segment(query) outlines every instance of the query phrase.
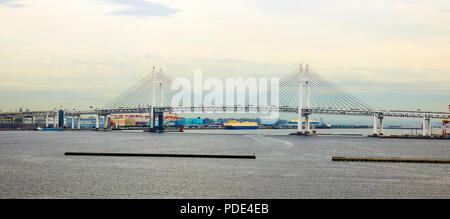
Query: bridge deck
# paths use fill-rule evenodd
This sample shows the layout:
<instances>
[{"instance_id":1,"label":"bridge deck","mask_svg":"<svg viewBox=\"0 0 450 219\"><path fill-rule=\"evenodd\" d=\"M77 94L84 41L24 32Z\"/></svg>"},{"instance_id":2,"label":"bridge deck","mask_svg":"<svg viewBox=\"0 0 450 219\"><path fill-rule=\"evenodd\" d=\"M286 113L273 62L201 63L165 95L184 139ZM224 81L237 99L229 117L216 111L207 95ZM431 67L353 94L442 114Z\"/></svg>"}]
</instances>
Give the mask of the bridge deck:
<instances>
[{"instance_id":1,"label":"bridge deck","mask_svg":"<svg viewBox=\"0 0 450 219\"><path fill-rule=\"evenodd\" d=\"M357 116L369 116L386 117L409 118L445 119L450 118L450 113L444 112L434 112L398 110L393 111L375 110L342 109L320 108L311 108L305 109L305 107L302 111L302 115L311 114L323 114L334 115ZM272 112L289 113L298 113L298 109L295 107L248 107L235 106L217 107L167 107L154 107L155 112L195 113L231 113L235 112L240 113L268 113ZM144 108L128 108L110 109L88 110L65 110L65 116L91 115L103 115L120 114L143 113L148 113L152 110L149 106ZM30 111L32 112L0 113L0 116L45 116L48 114L49 117L54 116L58 113L54 111Z\"/></svg>"}]
</instances>

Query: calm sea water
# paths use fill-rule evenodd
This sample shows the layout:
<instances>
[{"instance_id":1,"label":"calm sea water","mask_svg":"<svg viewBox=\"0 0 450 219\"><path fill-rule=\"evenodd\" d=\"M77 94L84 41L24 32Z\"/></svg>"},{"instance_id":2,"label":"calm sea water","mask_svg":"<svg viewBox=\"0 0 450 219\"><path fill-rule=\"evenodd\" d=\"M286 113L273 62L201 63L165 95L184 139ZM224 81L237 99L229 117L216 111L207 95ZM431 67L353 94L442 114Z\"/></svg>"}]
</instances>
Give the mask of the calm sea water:
<instances>
[{"instance_id":1,"label":"calm sea water","mask_svg":"<svg viewBox=\"0 0 450 219\"><path fill-rule=\"evenodd\" d=\"M307 137L286 135L293 130L248 130L244 131L218 130L190 130L184 133L153 134L140 132L126 131L99 132L89 131L42 132L36 131L8 131L0 132L0 198L450 198L450 165L444 164L331 162L331 156L342 156L428 158L439 158L450 159L450 140L381 139L375 138L344 136L321 136ZM64 157L66 151L105 152L195 153L210 154L256 154L257 160L169 158L102 157ZM362 133L369 134L372 130L323 130L322 133Z\"/></svg>"}]
</instances>

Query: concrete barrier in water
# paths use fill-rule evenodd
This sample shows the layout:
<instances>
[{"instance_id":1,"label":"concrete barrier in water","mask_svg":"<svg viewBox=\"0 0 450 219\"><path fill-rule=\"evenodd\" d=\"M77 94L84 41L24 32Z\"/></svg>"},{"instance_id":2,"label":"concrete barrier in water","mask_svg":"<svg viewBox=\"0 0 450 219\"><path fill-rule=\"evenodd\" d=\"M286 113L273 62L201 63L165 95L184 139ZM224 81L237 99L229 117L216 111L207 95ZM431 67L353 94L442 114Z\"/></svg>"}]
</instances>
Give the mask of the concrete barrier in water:
<instances>
[{"instance_id":1,"label":"concrete barrier in water","mask_svg":"<svg viewBox=\"0 0 450 219\"><path fill-rule=\"evenodd\" d=\"M446 163L450 164L450 160L434 159L428 159L408 158L363 158L343 157L332 157L332 161L339 161L358 162L394 162L413 163Z\"/></svg>"},{"instance_id":2,"label":"concrete barrier in water","mask_svg":"<svg viewBox=\"0 0 450 219\"><path fill-rule=\"evenodd\" d=\"M256 155L229 155L207 154L160 154L138 153L106 153L84 152L67 152L66 151L65 156L104 156L125 157L168 157L189 158L219 158L240 159L256 159Z\"/></svg>"}]
</instances>

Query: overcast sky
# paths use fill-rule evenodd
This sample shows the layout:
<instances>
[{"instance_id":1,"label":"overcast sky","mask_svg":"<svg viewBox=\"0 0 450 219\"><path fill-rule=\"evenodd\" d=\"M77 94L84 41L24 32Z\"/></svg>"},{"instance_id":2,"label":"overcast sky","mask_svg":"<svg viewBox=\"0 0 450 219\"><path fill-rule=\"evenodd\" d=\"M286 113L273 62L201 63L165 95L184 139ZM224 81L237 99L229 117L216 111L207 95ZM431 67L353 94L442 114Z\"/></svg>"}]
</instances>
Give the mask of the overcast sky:
<instances>
[{"instance_id":1,"label":"overcast sky","mask_svg":"<svg viewBox=\"0 0 450 219\"><path fill-rule=\"evenodd\" d=\"M152 65L161 66L173 75L190 77L195 69L202 69L206 76L216 77L259 76L275 76L290 72L296 68L299 62L308 63L316 71L371 105L383 109L423 109L446 111L450 100L450 0L308 0L164 0L0 0L0 111L15 110L20 107L35 109L49 109L62 105L66 108L86 108L90 106L101 107L151 71Z\"/></svg>"}]
</instances>

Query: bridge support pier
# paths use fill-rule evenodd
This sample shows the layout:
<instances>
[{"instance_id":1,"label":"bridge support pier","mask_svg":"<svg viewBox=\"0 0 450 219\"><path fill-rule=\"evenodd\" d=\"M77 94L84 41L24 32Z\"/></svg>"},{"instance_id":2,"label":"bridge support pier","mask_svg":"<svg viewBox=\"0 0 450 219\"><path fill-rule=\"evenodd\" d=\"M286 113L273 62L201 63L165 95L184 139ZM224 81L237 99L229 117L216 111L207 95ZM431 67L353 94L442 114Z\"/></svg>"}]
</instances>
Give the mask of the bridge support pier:
<instances>
[{"instance_id":1,"label":"bridge support pier","mask_svg":"<svg viewBox=\"0 0 450 219\"><path fill-rule=\"evenodd\" d=\"M151 108L150 115L150 119L149 117L150 121L150 128L153 129L154 127L154 120L155 122L154 113L154 105L152 105Z\"/></svg>"},{"instance_id":2,"label":"bridge support pier","mask_svg":"<svg viewBox=\"0 0 450 219\"><path fill-rule=\"evenodd\" d=\"M310 134L310 127L309 114L306 114L305 117L305 134Z\"/></svg>"},{"instance_id":3,"label":"bridge support pier","mask_svg":"<svg viewBox=\"0 0 450 219\"><path fill-rule=\"evenodd\" d=\"M155 132L164 130L164 113L162 112L154 112L152 116L151 121L150 128L148 130L144 130L144 131L149 132ZM156 126L156 118L158 118L158 126Z\"/></svg>"},{"instance_id":4,"label":"bridge support pier","mask_svg":"<svg viewBox=\"0 0 450 219\"><path fill-rule=\"evenodd\" d=\"M54 117L54 128L57 128L58 126L58 113L56 113L56 115Z\"/></svg>"},{"instance_id":5,"label":"bridge support pier","mask_svg":"<svg viewBox=\"0 0 450 219\"><path fill-rule=\"evenodd\" d=\"M377 128L378 130L377 123L377 119L378 119L376 114L374 114L373 117L373 136L377 136L378 134Z\"/></svg>"},{"instance_id":6,"label":"bridge support pier","mask_svg":"<svg viewBox=\"0 0 450 219\"><path fill-rule=\"evenodd\" d=\"M107 129L108 127L108 115L105 115L104 118L104 128Z\"/></svg>"},{"instance_id":7,"label":"bridge support pier","mask_svg":"<svg viewBox=\"0 0 450 219\"><path fill-rule=\"evenodd\" d=\"M431 136L432 134L432 130L431 119L428 119L428 135Z\"/></svg>"},{"instance_id":8,"label":"bridge support pier","mask_svg":"<svg viewBox=\"0 0 450 219\"><path fill-rule=\"evenodd\" d=\"M300 107L299 109L298 119L297 126L297 133L299 134L303 134L302 119L301 111L302 111Z\"/></svg>"},{"instance_id":9,"label":"bridge support pier","mask_svg":"<svg viewBox=\"0 0 450 219\"><path fill-rule=\"evenodd\" d=\"M71 128L72 130L76 128L75 127L74 122L75 118L73 114L71 117Z\"/></svg>"},{"instance_id":10,"label":"bridge support pier","mask_svg":"<svg viewBox=\"0 0 450 219\"><path fill-rule=\"evenodd\" d=\"M302 116L303 96L303 91L302 93L303 87L302 78L303 66L304 65L300 64L299 77L299 81L298 98L298 115L297 130L297 134L303 134L302 121Z\"/></svg>"},{"instance_id":11,"label":"bridge support pier","mask_svg":"<svg viewBox=\"0 0 450 219\"><path fill-rule=\"evenodd\" d=\"M379 131L378 135L380 135L380 136L384 135L383 124L383 117L379 117L379 122L380 120L379 124L380 122L379 126L380 124Z\"/></svg>"},{"instance_id":12,"label":"bridge support pier","mask_svg":"<svg viewBox=\"0 0 450 219\"><path fill-rule=\"evenodd\" d=\"M49 126L48 113L46 113L45 120L45 127L48 128Z\"/></svg>"},{"instance_id":13,"label":"bridge support pier","mask_svg":"<svg viewBox=\"0 0 450 219\"><path fill-rule=\"evenodd\" d=\"M424 116L423 120L422 129L422 135L425 136L426 136L426 119Z\"/></svg>"},{"instance_id":14,"label":"bridge support pier","mask_svg":"<svg viewBox=\"0 0 450 219\"><path fill-rule=\"evenodd\" d=\"M422 130L423 132L423 136L431 136L431 130L432 132L431 127L432 129L431 124L431 119L429 118L424 117L423 122Z\"/></svg>"},{"instance_id":15,"label":"bridge support pier","mask_svg":"<svg viewBox=\"0 0 450 219\"><path fill-rule=\"evenodd\" d=\"M77 129L81 129L81 115L78 115L77 125Z\"/></svg>"},{"instance_id":16,"label":"bridge support pier","mask_svg":"<svg viewBox=\"0 0 450 219\"><path fill-rule=\"evenodd\" d=\"M100 115L96 114L96 124L95 128L98 129L100 126L99 120L99 116Z\"/></svg>"}]
</instances>

